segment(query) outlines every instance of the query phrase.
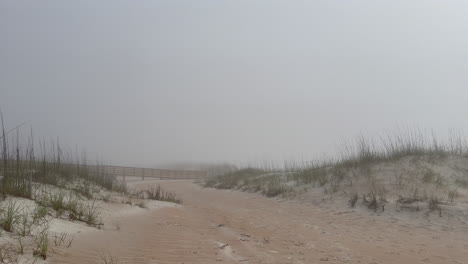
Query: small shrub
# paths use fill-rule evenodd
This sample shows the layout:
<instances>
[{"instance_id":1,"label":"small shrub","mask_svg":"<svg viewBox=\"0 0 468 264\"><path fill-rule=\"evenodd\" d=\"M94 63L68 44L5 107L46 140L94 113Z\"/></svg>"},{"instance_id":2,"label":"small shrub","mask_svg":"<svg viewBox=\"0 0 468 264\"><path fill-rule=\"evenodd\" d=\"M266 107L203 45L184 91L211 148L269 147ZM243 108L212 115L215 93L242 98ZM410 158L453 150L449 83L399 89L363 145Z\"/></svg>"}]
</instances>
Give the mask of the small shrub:
<instances>
[{"instance_id":1,"label":"small shrub","mask_svg":"<svg viewBox=\"0 0 468 264\"><path fill-rule=\"evenodd\" d=\"M430 183L434 182L434 181L436 178L436 174L433 170L429 169L427 169L423 175L422 180L422 182L426 183Z\"/></svg>"},{"instance_id":2,"label":"small shrub","mask_svg":"<svg viewBox=\"0 0 468 264\"><path fill-rule=\"evenodd\" d=\"M106 194L102 196L101 199L106 203L110 203L112 201L111 196L110 194Z\"/></svg>"},{"instance_id":3,"label":"small shrub","mask_svg":"<svg viewBox=\"0 0 468 264\"><path fill-rule=\"evenodd\" d=\"M66 210L70 213L68 215L70 220L78 220L81 218L82 214L82 206L83 206L81 202L77 196L70 194L70 195L67 200L64 207L64 210Z\"/></svg>"},{"instance_id":4,"label":"small shrub","mask_svg":"<svg viewBox=\"0 0 468 264\"><path fill-rule=\"evenodd\" d=\"M150 189L140 192L140 196L141 198L145 198L153 200L164 201L176 203L180 204L181 200L177 198L175 193L168 192L163 190L159 184L157 187L152 186Z\"/></svg>"},{"instance_id":5,"label":"small shrub","mask_svg":"<svg viewBox=\"0 0 468 264\"><path fill-rule=\"evenodd\" d=\"M455 199L458 197L458 191L455 189L451 189L453 190L449 190L448 195L448 200L450 204L453 204Z\"/></svg>"},{"instance_id":6,"label":"small shrub","mask_svg":"<svg viewBox=\"0 0 468 264\"><path fill-rule=\"evenodd\" d=\"M16 201L10 200L9 200L6 206L7 207L1 208L2 214L1 222L0 223L2 227L5 231L9 232L13 231L14 226L19 222L21 217L20 214L20 209L18 205L17 207Z\"/></svg>"},{"instance_id":7,"label":"small shrub","mask_svg":"<svg viewBox=\"0 0 468 264\"><path fill-rule=\"evenodd\" d=\"M202 182L203 187L209 187L207 188L214 187L215 187L218 182L217 178L215 177L209 177L211 178L207 178L204 182Z\"/></svg>"},{"instance_id":8,"label":"small shrub","mask_svg":"<svg viewBox=\"0 0 468 264\"><path fill-rule=\"evenodd\" d=\"M220 189L230 189L237 188L244 183L247 179L267 173L263 170L251 168L247 168L228 173L223 175L217 176L210 178L210 181L216 181L216 184L210 183L213 187Z\"/></svg>"},{"instance_id":9,"label":"small shrub","mask_svg":"<svg viewBox=\"0 0 468 264\"><path fill-rule=\"evenodd\" d=\"M363 204L367 206L370 209L374 209L372 210L377 211L380 207L384 212L385 208L385 203L387 203L386 199L385 198L385 192L382 190L378 191L372 191L367 194L362 196L362 200Z\"/></svg>"},{"instance_id":10,"label":"small shrub","mask_svg":"<svg viewBox=\"0 0 468 264\"><path fill-rule=\"evenodd\" d=\"M423 199L416 197L412 196L414 197L407 197L399 196L398 201L397 199L397 203L402 204L411 204L415 202L419 202L423 200Z\"/></svg>"},{"instance_id":11,"label":"small shrub","mask_svg":"<svg viewBox=\"0 0 468 264\"><path fill-rule=\"evenodd\" d=\"M54 246L57 247L64 245L68 248L70 248L72 243L74 239L74 237L70 237L69 238L68 233L55 233L53 237Z\"/></svg>"},{"instance_id":12,"label":"small shrub","mask_svg":"<svg viewBox=\"0 0 468 264\"><path fill-rule=\"evenodd\" d=\"M65 195L63 192L59 192L55 194L49 194L48 200L47 202L49 207L50 207L56 211L57 217L59 217L63 214L66 209L66 206Z\"/></svg>"},{"instance_id":13,"label":"small shrub","mask_svg":"<svg viewBox=\"0 0 468 264\"><path fill-rule=\"evenodd\" d=\"M17 240L18 241L17 250L18 254L22 254L20 255L24 254L24 249L25 247L24 242L22 237L18 237Z\"/></svg>"},{"instance_id":14,"label":"small shrub","mask_svg":"<svg viewBox=\"0 0 468 264\"><path fill-rule=\"evenodd\" d=\"M122 181L115 181L113 185L111 190L112 190L119 193L127 194L128 192L128 190L126 182Z\"/></svg>"},{"instance_id":15,"label":"small shrub","mask_svg":"<svg viewBox=\"0 0 468 264\"><path fill-rule=\"evenodd\" d=\"M108 252L107 254L101 252L100 255L100 264L117 264L119 263L119 259L116 257L112 255Z\"/></svg>"},{"instance_id":16,"label":"small shrub","mask_svg":"<svg viewBox=\"0 0 468 264\"><path fill-rule=\"evenodd\" d=\"M83 181L82 184L80 184L71 189L78 194L79 194L88 199L92 199L93 197L93 193L91 183L88 181Z\"/></svg>"},{"instance_id":17,"label":"small shrub","mask_svg":"<svg viewBox=\"0 0 468 264\"><path fill-rule=\"evenodd\" d=\"M145 208L147 208L146 203L142 200L136 204L137 206L144 209Z\"/></svg>"},{"instance_id":18,"label":"small shrub","mask_svg":"<svg viewBox=\"0 0 468 264\"><path fill-rule=\"evenodd\" d=\"M440 215L441 215L441 209L440 205L441 203L439 199L436 195L432 195L428 202L428 207L430 212L438 210Z\"/></svg>"},{"instance_id":19,"label":"small shrub","mask_svg":"<svg viewBox=\"0 0 468 264\"><path fill-rule=\"evenodd\" d=\"M35 247L33 250L33 255L35 256L42 257L45 261L46 259L48 254L49 244L49 234L48 227L46 227L41 231L40 231L34 241L35 243Z\"/></svg>"},{"instance_id":20,"label":"small shrub","mask_svg":"<svg viewBox=\"0 0 468 264\"><path fill-rule=\"evenodd\" d=\"M18 232L19 235L23 237L27 236L31 234L31 230L34 223L34 222L29 220L29 218L27 214L22 214L20 217L20 224Z\"/></svg>"},{"instance_id":21,"label":"small shrub","mask_svg":"<svg viewBox=\"0 0 468 264\"><path fill-rule=\"evenodd\" d=\"M45 218L48 214L48 210L47 207L40 205L38 205L35 209L33 213L32 219L33 223L37 223L41 220L45 220Z\"/></svg>"},{"instance_id":22,"label":"small shrub","mask_svg":"<svg viewBox=\"0 0 468 264\"><path fill-rule=\"evenodd\" d=\"M348 201L348 205L353 208L357 202L358 201L358 197L359 197L357 193L353 193L349 199Z\"/></svg>"},{"instance_id":23,"label":"small shrub","mask_svg":"<svg viewBox=\"0 0 468 264\"><path fill-rule=\"evenodd\" d=\"M133 205L132 200L128 198L124 200L122 200L122 203L127 204L131 206Z\"/></svg>"},{"instance_id":24,"label":"small shrub","mask_svg":"<svg viewBox=\"0 0 468 264\"><path fill-rule=\"evenodd\" d=\"M369 196L369 200L365 200L367 201L367 205L369 209L374 209L376 211L378 207L378 203L376 194L374 192L370 192L372 193L369 193L368 198Z\"/></svg>"},{"instance_id":25,"label":"small shrub","mask_svg":"<svg viewBox=\"0 0 468 264\"><path fill-rule=\"evenodd\" d=\"M436 179L434 183L436 186L437 187L439 188L445 185L445 180L443 176L439 174L437 174Z\"/></svg>"},{"instance_id":26,"label":"small shrub","mask_svg":"<svg viewBox=\"0 0 468 264\"><path fill-rule=\"evenodd\" d=\"M274 182L269 182L264 190L262 190L262 194L268 197L274 197L287 192L290 191L290 188L283 184L278 181L272 181Z\"/></svg>"},{"instance_id":27,"label":"small shrub","mask_svg":"<svg viewBox=\"0 0 468 264\"><path fill-rule=\"evenodd\" d=\"M88 224L89 225L94 225L92 226L99 225L100 208L96 205L95 200L91 202L90 202L85 205L84 204L83 212L83 216L82 221Z\"/></svg>"},{"instance_id":28,"label":"small shrub","mask_svg":"<svg viewBox=\"0 0 468 264\"><path fill-rule=\"evenodd\" d=\"M322 168L308 168L310 169L305 169L300 171L293 174L293 179L300 183L305 184L313 184L315 187L317 183L320 186L324 186L328 181L327 173L326 169Z\"/></svg>"}]
</instances>

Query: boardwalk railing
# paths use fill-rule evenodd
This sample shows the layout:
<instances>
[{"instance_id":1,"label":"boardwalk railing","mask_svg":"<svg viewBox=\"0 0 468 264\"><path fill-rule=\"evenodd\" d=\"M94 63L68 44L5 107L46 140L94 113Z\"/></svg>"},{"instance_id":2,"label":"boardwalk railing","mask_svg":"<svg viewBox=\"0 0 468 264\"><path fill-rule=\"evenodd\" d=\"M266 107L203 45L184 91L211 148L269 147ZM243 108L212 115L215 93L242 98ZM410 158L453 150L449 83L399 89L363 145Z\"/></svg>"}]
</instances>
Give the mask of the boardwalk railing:
<instances>
[{"instance_id":1,"label":"boardwalk railing","mask_svg":"<svg viewBox=\"0 0 468 264\"><path fill-rule=\"evenodd\" d=\"M208 174L204 171L182 170L168 170L148 168L127 167L117 166L98 165L100 166L87 165L90 169L94 168L104 173L113 175L117 177L121 177L125 180L126 177L138 177L144 180L146 178L171 179L199 179L204 177Z\"/></svg>"},{"instance_id":2,"label":"boardwalk railing","mask_svg":"<svg viewBox=\"0 0 468 264\"><path fill-rule=\"evenodd\" d=\"M128 167L119 166L101 165L87 165L65 164L63 163L59 166L80 167L86 167L91 173L96 172L108 174L112 175L116 177L121 177L125 180L126 177L138 177L144 180L146 178L171 179L199 179L207 176L207 171L181 170L169 170L148 168ZM14 160L10 160L9 164L13 170L18 162ZM20 163L29 164L31 163L20 161ZM35 166L42 165L38 161ZM48 165L53 165L53 163L48 163ZM0 163L0 168L2 167L2 163ZM0 177L2 177L1 172L0 170Z\"/></svg>"}]
</instances>

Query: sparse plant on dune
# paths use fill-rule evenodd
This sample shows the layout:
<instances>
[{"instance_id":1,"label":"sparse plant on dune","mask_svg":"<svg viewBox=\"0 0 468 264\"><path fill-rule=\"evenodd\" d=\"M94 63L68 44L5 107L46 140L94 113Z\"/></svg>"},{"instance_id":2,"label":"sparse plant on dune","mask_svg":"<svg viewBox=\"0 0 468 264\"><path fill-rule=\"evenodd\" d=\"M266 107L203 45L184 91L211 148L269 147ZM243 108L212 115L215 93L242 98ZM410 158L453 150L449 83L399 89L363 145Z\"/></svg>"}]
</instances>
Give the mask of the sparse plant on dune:
<instances>
[{"instance_id":1,"label":"sparse plant on dune","mask_svg":"<svg viewBox=\"0 0 468 264\"><path fill-rule=\"evenodd\" d=\"M262 175L266 173L266 171L259 169L249 168L245 168L247 169L243 169L225 174L221 176L217 176L208 179L208 184L212 184L215 180L216 182L214 185L209 187L214 187L220 189L229 189L238 188L243 185L244 185L246 180L253 177ZM208 185L205 186L208 187Z\"/></svg>"},{"instance_id":2,"label":"sparse plant on dune","mask_svg":"<svg viewBox=\"0 0 468 264\"><path fill-rule=\"evenodd\" d=\"M35 247L33 251L33 255L39 257L43 258L45 261L47 257L49 249L49 228L46 224L35 238L34 243L35 241Z\"/></svg>"},{"instance_id":3,"label":"sparse plant on dune","mask_svg":"<svg viewBox=\"0 0 468 264\"><path fill-rule=\"evenodd\" d=\"M136 204L136 205L141 208L147 208L147 207L146 203L142 200L140 201Z\"/></svg>"},{"instance_id":4,"label":"sparse plant on dune","mask_svg":"<svg viewBox=\"0 0 468 264\"><path fill-rule=\"evenodd\" d=\"M455 199L458 197L458 193L457 189L451 189L453 190L449 190L448 193L448 202L451 204L453 204Z\"/></svg>"},{"instance_id":5,"label":"sparse plant on dune","mask_svg":"<svg viewBox=\"0 0 468 264\"><path fill-rule=\"evenodd\" d=\"M40 205L38 205L35 209L32 215L32 219L33 223L38 224L45 221L47 220L45 219L48 214L48 208L44 206Z\"/></svg>"},{"instance_id":6,"label":"sparse plant on dune","mask_svg":"<svg viewBox=\"0 0 468 264\"><path fill-rule=\"evenodd\" d=\"M17 250L18 254L24 254L24 250L25 246L23 239L24 238L20 236L20 237L17 238Z\"/></svg>"},{"instance_id":7,"label":"sparse plant on dune","mask_svg":"<svg viewBox=\"0 0 468 264\"><path fill-rule=\"evenodd\" d=\"M66 209L66 207L65 194L62 192L58 192L60 193L53 194L49 194L48 201L47 199L48 205L46 202L46 204L56 211L57 215L57 217L59 217L63 214Z\"/></svg>"},{"instance_id":8,"label":"sparse plant on dune","mask_svg":"<svg viewBox=\"0 0 468 264\"><path fill-rule=\"evenodd\" d=\"M327 168L323 168L319 167L320 168L310 168L294 172L290 178L294 180L300 184L311 184L315 187L316 185L320 186L324 186L329 180L328 177L328 173L326 169Z\"/></svg>"},{"instance_id":9,"label":"sparse plant on dune","mask_svg":"<svg viewBox=\"0 0 468 264\"><path fill-rule=\"evenodd\" d=\"M89 201L84 201L74 194L71 191L68 196L63 192L50 193L44 192L45 193L36 199L39 206L33 214L33 219L35 222L43 219L48 213L47 208L51 208L55 212L55 216L59 218L67 218L73 221L81 221L93 226L98 226L100 225L99 221L100 209L95 200Z\"/></svg>"},{"instance_id":10,"label":"sparse plant on dune","mask_svg":"<svg viewBox=\"0 0 468 264\"><path fill-rule=\"evenodd\" d=\"M290 188L283 183L282 183L278 181L272 181L274 182L270 182L266 185L265 189L262 190L262 194L268 197L275 197L279 195L281 195L290 191Z\"/></svg>"},{"instance_id":11,"label":"sparse plant on dune","mask_svg":"<svg viewBox=\"0 0 468 264\"><path fill-rule=\"evenodd\" d=\"M115 176L105 172L102 165L98 162L92 165L88 164L86 155L65 151L61 146L58 139L47 142L43 139L36 142L31 128L29 135L23 135L18 127L8 130L4 125L4 117L0 110L1 127L0 132L0 227L17 240L17 246L10 246L3 243L0 247L0 263L16 263L19 254L23 254L26 246L32 246L34 256L46 259L51 245L62 245L71 246L73 239L61 234L56 234L51 241L49 237L48 222L52 217L80 221L99 228L102 224L100 220L100 208L94 199L100 197L107 202L111 202L110 195L103 196L102 193L118 192L127 195L127 187L125 182L117 180ZM16 197L20 197L35 201L37 206L29 208L29 204L24 209L22 203L17 203ZM161 199L176 202L181 202L174 194L160 191ZM32 245L26 245L29 241ZM38 228L42 229L37 233Z\"/></svg>"},{"instance_id":12,"label":"sparse plant on dune","mask_svg":"<svg viewBox=\"0 0 468 264\"><path fill-rule=\"evenodd\" d=\"M348 205L351 207L355 207L356 204L359 198L359 197L358 193L353 193L348 200Z\"/></svg>"},{"instance_id":13,"label":"sparse plant on dune","mask_svg":"<svg viewBox=\"0 0 468 264\"><path fill-rule=\"evenodd\" d=\"M96 201L94 201L86 203L83 209L83 217L82 221L88 224L89 225L96 226L100 226L101 224L99 221L100 212L100 208L97 206Z\"/></svg>"},{"instance_id":14,"label":"sparse plant on dune","mask_svg":"<svg viewBox=\"0 0 468 264\"><path fill-rule=\"evenodd\" d=\"M435 172L431 169L429 168L428 167L424 173L423 172L422 182L427 183L431 183L435 181L437 176Z\"/></svg>"},{"instance_id":15,"label":"sparse plant on dune","mask_svg":"<svg viewBox=\"0 0 468 264\"><path fill-rule=\"evenodd\" d=\"M101 252L99 255L99 259L98 264L119 264L122 262L119 262L119 258L118 258L114 256L109 252L105 253Z\"/></svg>"},{"instance_id":16,"label":"sparse plant on dune","mask_svg":"<svg viewBox=\"0 0 468 264\"><path fill-rule=\"evenodd\" d=\"M387 202L382 192L372 191L367 194L362 196L362 200L364 205L368 208L373 210L376 211L380 209L385 212L385 205Z\"/></svg>"},{"instance_id":17,"label":"sparse plant on dune","mask_svg":"<svg viewBox=\"0 0 468 264\"><path fill-rule=\"evenodd\" d=\"M0 208L0 212L1 216L0 220L0 224L4 230L8 232L12 232L15 225L20 221L21 217L20 207L17 205L16 201L12 200L9 200L7 204L4 207Z\"/></svg>"},{"instance_id":18,"label":"sparse plant on dune","mask_svg":"<svg viewBox=\"0 0 468 264\"><path fill-rule=\"evenodd\" d=\"M29 219L29 215L26 213L24 213L20 216L19 225L17 232L21 237L25 237L31 234L32 227L34 224L34 222L33 221Z\"/></svg>"},{"instance_id":19,"label":"sparse plant on dune","mask_svg":"<svg viewBox=\"0 0 468 264\"><path fill-rule=\"evenodd\" d=\"M362 195L362 203L367 207L375 211L385 210L386 203L395 202L398 208L415 207L419 211L419 203L432 200L426 192L438 191L446 193L447 204L453 204L458 196L454 185L464 188L468 185L467 169L453 168L459 171L454 177L440 174L446 170L435 168L444 164L449 166L448 157L455 158L464 158L468 152L468 143L458 134L452 134L445 140L441 141L432 136L427 137L425 133L418 129L400 129L393 132L388 132L375 138L360 135L353 144L345 144L335 156L321 161L305 162L284 162L284 168L271 166L275 162L264 162L267 166L260 165L256 168L246 168L209 178L204 181L204 186L222 189L237 189L245 191L259 192L264 195L271 197L283 193L287 188L290 193L300 192L303 188L322 188L325 194L330 195L333 199L335 193L342 191L346 193L351 189L352 194L359 189L361 196L351 195L348 200L348 204L353 207ZM411 188L414 193L410 195L401 194ZM390 189L390 200L385 196ZM386 173L380 174L383 169ZM437 205L434 201L430 204Z\"/></svg>"},{"instance_id":20,"label":"sparse plant on dune","mask_svg":"<svg viewBox=\"0 0 468 264\"><path fill-rule=\"evenodd\" d=\"M4 195L9 195L33 199L33 186L35 183L52 185L62 188L74 190L88 199L92 199L94 184L106 189L126 193L126 184L117 180L113 175L104 172L100 163L91 166L87 164L86 158L85 154L80 155L73 153L65 153L58 140L48 143L44 140L40 141L38 145L34 142L34 136L32 130L25 140L21 137L19 127L14 130L6 131L3 121L3 116L0 112L2 127L0 133L1 152L0 173L0 193Z\"/></svg>"},{"instance_id":21,"label":"sparse plant on dune","mask_svg":"<svg viewBox=\"0 0 468 264\"><path fill-rule=\"evenodd\" d=\"M428 201L428 206L429 212L438 211L439 213L440 218L442 215L441 201L437 195L432 195L430 199Z\"/></svg>"},{"instance_id":22,"label":"sparse plant on dune","mask_svg":"<svg viewBox=\"0 0 468 264\"><path fill-rule=\"evenodd\" d=\"M70 248L74 239L74 236L70 237L68 233L62 232L64 233L54 233L53 238L53 245L56 247L60 247L63 245L67 247L68 248Z\"/></svg>"},{"instance_id":23,"label":"sparse plant on dune","mask_svg":"<svg viewBox=\"0 0 468 264\"><path fill-rule=\"evenodd\" d=\"M113 183L112 190L119 193L127 194L128 193L128 189L126 183L122 181L116 181Z\"/></svg>"},{"instance_id":24,"label":"sparse plant on dune","mask_svg":"<svg viewBox=\"0 0 468 264\"><path fill-rule=\"evenodd\" d=\"M141 198L146 199L154 200L171 202L180 204L182 201L176 197L176 193L168 192L163 189L162 189L160 185L155 186L151 186L149 189L141 191L136 195Z\"/></svg>"}]
</instances>

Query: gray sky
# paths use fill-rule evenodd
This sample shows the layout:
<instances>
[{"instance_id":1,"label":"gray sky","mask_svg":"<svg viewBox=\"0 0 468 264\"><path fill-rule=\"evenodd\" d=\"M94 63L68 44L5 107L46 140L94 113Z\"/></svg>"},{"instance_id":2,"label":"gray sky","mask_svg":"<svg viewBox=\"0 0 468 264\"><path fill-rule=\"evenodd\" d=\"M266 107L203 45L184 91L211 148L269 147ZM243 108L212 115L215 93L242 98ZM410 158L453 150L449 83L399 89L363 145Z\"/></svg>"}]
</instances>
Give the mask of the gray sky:
<instances>
[{"instance_id":1,"label":"gray sky","mask_svg":"<svg viewBox=\"0 0 468 264\"><path fill-rule=\"evenodd\" d=\"M401 125L411 125L443 132L452 129L468 131L468 1L397 1L331 1L172 1L0 1L0 106L6 115L8 128L29 119L37 137L59 137L63 145L76 146L113 164L148 166L174 161L236 161L274 159L307 158L333 151L341 140L351 138L362 131L375 133Z\"/></svg>"}]
</instances>

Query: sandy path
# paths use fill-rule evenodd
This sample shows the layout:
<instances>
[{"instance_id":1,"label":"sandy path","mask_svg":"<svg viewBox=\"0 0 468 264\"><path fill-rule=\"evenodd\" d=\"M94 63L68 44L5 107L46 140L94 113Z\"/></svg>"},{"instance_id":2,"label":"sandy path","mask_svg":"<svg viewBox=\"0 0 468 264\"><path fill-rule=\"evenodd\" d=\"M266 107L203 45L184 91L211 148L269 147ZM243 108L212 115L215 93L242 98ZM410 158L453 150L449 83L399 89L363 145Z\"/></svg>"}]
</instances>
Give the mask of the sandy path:
<instances>
[{"instance_id":1,"label":"sandy path","mask_svg":"<svg viewBox=\"0 0 468 264\"><path fill-rule=\"evenodd\" d=\"M382 219L346 210L340 211L324 209L311 205L305 205L289 201L279 201L248 193L200 188L189 181L159 181L164 188L178 193L184 201L184 206L177 208L164 208L141 215L119 218L120 231L98 231L84 234L78 237L71 248L54 254L49 263L100 263L97 257L99 252L109 252L120 259L118 263L138 264L171 263L468 263L468 236L466 232L443 231L411 226L395 220Z\"/></svg>"}]
</instances>

